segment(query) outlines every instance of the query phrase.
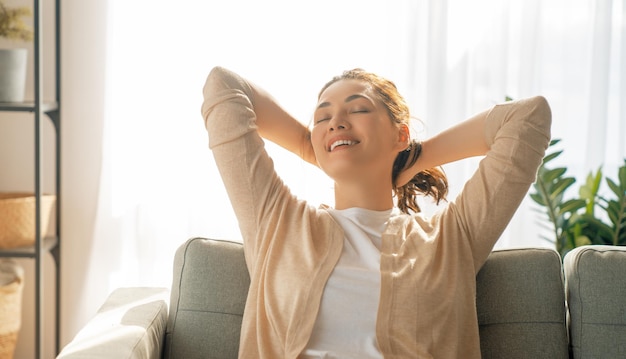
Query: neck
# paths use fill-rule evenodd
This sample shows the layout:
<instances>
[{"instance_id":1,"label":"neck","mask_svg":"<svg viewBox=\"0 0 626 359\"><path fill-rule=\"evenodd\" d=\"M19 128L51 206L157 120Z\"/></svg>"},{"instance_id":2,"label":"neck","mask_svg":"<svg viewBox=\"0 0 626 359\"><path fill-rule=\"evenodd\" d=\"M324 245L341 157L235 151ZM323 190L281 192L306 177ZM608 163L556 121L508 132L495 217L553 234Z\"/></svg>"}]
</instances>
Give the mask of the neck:
<instances>
[{"instance_id":1,"label":"neck","mask_svg":"<svg viewBox=\"0 0 626 359\"><path fill-rule=\"evenodd\" d=\"M393 205L392 187L390 179L384 181L374 178L365 179L361 178L357 180L348 182L335 182L335 208L340 210L355 207L379 211L391 209Z\"/></svg>"}]
</instances>

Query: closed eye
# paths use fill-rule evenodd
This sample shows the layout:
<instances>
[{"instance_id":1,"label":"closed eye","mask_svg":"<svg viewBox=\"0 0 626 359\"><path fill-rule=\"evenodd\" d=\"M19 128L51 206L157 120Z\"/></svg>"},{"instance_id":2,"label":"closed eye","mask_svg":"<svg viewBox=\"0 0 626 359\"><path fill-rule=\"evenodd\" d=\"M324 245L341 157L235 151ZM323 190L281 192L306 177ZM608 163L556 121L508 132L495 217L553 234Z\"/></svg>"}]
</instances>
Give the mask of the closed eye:
<instances>
[{"instance_id":1,"label":"closed eye","mask_svg":"<svg viewBox=\"0 0 626 359\"><path fill-rule=\"evenodd\" d=\"M315 126L316 125L322 122L330 120L330 117L325 117L318 119L314 121Z\"/></svg>"}]
</instances>

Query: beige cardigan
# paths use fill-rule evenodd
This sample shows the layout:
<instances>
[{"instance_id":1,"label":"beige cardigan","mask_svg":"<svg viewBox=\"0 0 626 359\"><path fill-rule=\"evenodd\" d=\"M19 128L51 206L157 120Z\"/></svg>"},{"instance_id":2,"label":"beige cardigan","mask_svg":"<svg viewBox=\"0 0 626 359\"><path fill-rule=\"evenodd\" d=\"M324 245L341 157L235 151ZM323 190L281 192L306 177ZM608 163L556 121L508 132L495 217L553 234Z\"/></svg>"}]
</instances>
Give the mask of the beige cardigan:
<instances>
[{"instance_id":1,"label":"beige cardigan","mask_svg":"<svg viewBox=\"0 0 626 359\"><path fill-rule=\"evenodd\" d=\"M551 118L550 108L543 97L533 98L497 105L487 112L485 134L490 150L456 199L431 218L420 215L399 215L391 219L382 236L380 304L377 319L377 339L384 358L481 358L475 299L475 276L533 182L549 142ZM297 358L308 342L317 314L325 284L342 251L343 232L324 208L316 208L295 197L277 175L256 129L254 107L251 101L251 84L232 72L216 66L206 80L202 110L209 136L209 143L238 220L244 243L244 249L251 280L241 331L240 358Z\"/></svg>"}]
</instances>

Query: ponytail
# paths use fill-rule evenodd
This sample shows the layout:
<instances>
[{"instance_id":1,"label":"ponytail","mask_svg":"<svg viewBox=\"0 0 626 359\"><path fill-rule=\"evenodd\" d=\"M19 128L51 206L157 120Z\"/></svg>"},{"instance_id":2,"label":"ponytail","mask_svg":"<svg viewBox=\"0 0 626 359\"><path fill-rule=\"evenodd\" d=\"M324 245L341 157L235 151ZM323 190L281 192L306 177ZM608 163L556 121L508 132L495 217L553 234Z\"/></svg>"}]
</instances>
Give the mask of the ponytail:
<instances>
[{"instance_id":1,"label":"ponytail","mask_svg":"<svg viewBox=\"0 0 626 359\"><path fill-rule=\"evenodd\" d=\"M416 213L422 212L416 200L418 194L433 197L435 203L439 204L441 200L446 200L446 196L448 191L448 186L447 177L441 168L433 168L422 171L418 173L407 183L400 187L396 187L395 183L400 173L415 164L421 153L422 147L421 143L413 139L408 148L398 154L393 165L392 176L393 190L397 200L398 208L403 212L408 214L410 210Z\"/></svg>"}]
</instances>

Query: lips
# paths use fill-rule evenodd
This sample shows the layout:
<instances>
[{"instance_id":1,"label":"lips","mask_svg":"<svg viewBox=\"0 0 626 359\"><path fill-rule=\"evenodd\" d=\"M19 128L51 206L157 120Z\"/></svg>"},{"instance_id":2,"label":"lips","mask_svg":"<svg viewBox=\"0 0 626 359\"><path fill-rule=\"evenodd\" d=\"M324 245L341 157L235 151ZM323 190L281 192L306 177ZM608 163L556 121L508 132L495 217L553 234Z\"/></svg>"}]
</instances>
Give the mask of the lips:
<instances>
[{"instance_id":1,"label":"lips","mask_svg":"<svg viewBox=\"0 0 626 359\"><path fill-rule=\"evenodd\" d=\"M351 139L347 139L343 138L345 139L334 139L329 142L328 151L331 152L336 148L342 146L351 146L359 143L360 142Z\"/></svg>"}]
</instances>

